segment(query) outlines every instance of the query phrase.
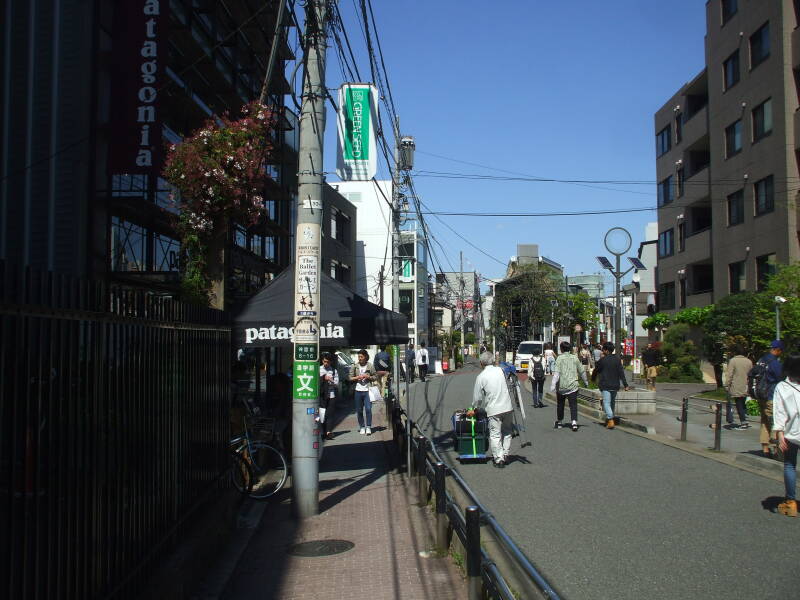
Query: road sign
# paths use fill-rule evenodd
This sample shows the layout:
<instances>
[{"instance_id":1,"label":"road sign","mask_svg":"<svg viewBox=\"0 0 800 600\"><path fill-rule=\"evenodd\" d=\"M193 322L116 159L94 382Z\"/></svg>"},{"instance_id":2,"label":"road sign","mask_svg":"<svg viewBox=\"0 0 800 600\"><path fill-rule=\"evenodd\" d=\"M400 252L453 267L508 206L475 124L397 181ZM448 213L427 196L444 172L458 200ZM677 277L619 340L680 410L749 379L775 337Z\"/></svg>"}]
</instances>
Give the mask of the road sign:
<instances>
[{"instance_id":1,"label":"road sign","mask_svg":"<svg viewBox=\"0 0 800 600\"><path fill-rule=\"evenodd\" d=\"M317 353L317 348L318 348L316 344L297 344L295 347L295 360L300 360L317 361L318 358Z\"/></svg>"},{"instance_id":2,"label":"road sign","mask_svg":"<svg viewBox=\"0 0 800 600\"><path fill-rule=\"evenodd\" d=\"M316 399L319 394L318 388L319 378L319 367L316 361L308 361L296 360L293 364L293 397L299 399Z\"/></svg>"}]
</instances>

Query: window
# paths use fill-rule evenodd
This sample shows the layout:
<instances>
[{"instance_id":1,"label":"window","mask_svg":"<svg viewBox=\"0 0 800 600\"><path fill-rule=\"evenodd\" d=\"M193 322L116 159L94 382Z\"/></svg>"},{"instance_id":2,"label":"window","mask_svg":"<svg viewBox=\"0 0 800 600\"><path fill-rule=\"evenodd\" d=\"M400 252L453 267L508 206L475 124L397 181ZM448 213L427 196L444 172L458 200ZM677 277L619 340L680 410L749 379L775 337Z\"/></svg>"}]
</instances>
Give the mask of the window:
<instances>
[{"instance_id":1,"label":"window","mask_svg":"<svg viewBox=\"0 0 800 600\"><path fill-rule=\"evenodd\" d=\"M725 129L726 151L726 158L729 158L740 152L742 148L742 124L741 120L738 120Z\"/></svg>"},{"instance_id":2,"label":"window","mask_svg":"<svg viewBox=\"0 0 800 600\"><path fill-rule=\"evenodd\" d=\"M728 225L731 226L743 223L744 219L744 195L743 190L739 190L727 197L728 211Z\"/></svg>"},{"instance_id":3,"label":"window","mask_svg":"<svg viewBox=\"0 0 800 600\"><path fill-rule=\"evenodd\" d=\"M750 37L750 68L752 69L769 57L770 51L769 28L769 23L766 23Z\"/></svg>"},{"instance_id":4,"label":"window","mask_svg":"<svg viewBox=\"0 0 800 600\"><path fill-rule=\"evenodd\" d=\"M738 293L744 291L746 288L745 265L744 261L734 262L729 264L729 289L730 293Z\"/></svg>"},{"instance_id":5,"label":"window","mask_svg":"<svg viewBox=\"0 0 800 600\"><path fill-rule=\"evenodd\" d=\"M676 145L681 143L682 139L682 128L683 118L682 113L678 112L675 118L675 141Z\"/></svg>"},{"instance_id":6,"label":"window","mask_svg":"<svg viewBox=\"0 0 800 600\"><path fill-rule=\"evenodd\" d=\"M684 195L685 171L683 167L679 167L676 172L676 193L679 198Z\"/></svg>"},{"instance_id":7,"label":"window","mask_svg":"<svg viewBox=\"0 0 800 600\"><path fill-rule=\"evenodd\" d=\"M722 24L724 25L731 17L737 13L738 9L738 0L721 0L722 18Z\"/></svg>"},{"instance_id":8,"label":"window","mask_svg":"<svg viewBox=\"0 0 800 600\"><path fill-rule=\"evenodd\" d=\"M666 257L674 255L674 230L671 228L659 234L658 245L658 249L659 257Z\"/></svg>"},{"instance_id":9,"label":"window","mask_svg":"<svg viewBox=\"0 0 800 600\"><path fill-rule=\"evenodd\" d=\"M662 207L672 202L674 198L673 195L672 180L672 176L668 176L658 184L657 195L657 203L658 207Z\"/></svg>"},{"instance_id":10,"label":"window","mask_svg":"<svg viewBox=\"0 0 800 600\"><path fill-rule=\"evenodd\" d=\"M738 82L740 78L739 51L738 49L726 59L723 64L724 90L728 90Z\"/></svg>"},{"instance_id":11,"label":"window","mask_svg":"<svg viewBox=\"0 0 800 600\"><path fill-rule=\"evenodd\" d=\"M671 310L675 308L675 282L669 282L660 285L659 288L659 299L658 297L659 310Z\"/></svg>"},{"instance_id":12,"label":"window","mask_svg":"<svg viewBox=\"0 0 800 600\"><path fill-rule=\"evenodd\" d=\"M685 249L685 222L680 222L677 227L678 231L678 252L683 252Z\"/></svg>"},{"instance_id":13,"label":"window","mask_svg":"<svg viewBox=\"0 0 800 600\"><path fill-rule=\"evenodd\" d=\"M756 141L768 135L772 130L772 118L771 99L769 99L764 102L753 109L752 114L753 141Z\"/></svg>"},{"instance_id":14,"label":"window","mask_svg":"<svg viewBox=\"0 0 800 600\"><path fill-rule=\"evenodd\" d=\"M670 125L668 125L658 133L656 137L656 141L657 157L660 157L671 149L671 138Z\"/></svg>"},{"instance_id":15,"label":"window","mask_svg":"<svg viewBox=\"0 0 800 600\"><path fill-rule=\"evenodd\" d=\"M763 291L765 288L769 277L775 273L777 268L776 255L774 254L763 255L756 258L756 273L757 281L756 283L758 291Z\"/></svg>"},{"instance_id":16,"label":"window","mask_svg":"<svg viewBox=\"0 0 800 600\"><path fill-rule=\"evenodd\" d=\"M686 308L686 297L687 293L686 288L686 280L682 278L678 281L679 287L679 308Z\"/></svg>"},{"instance_id":17,"label":"window","mask_svg":"<svg viewBox=\"0 0 800 600\"><path fill-rule=\"evenodd\" d=\"M761 180L757 181L754 185L755 215L761 215L774 211L774 198L773 177L771 175Z\"/></svg>"}]
</instances>

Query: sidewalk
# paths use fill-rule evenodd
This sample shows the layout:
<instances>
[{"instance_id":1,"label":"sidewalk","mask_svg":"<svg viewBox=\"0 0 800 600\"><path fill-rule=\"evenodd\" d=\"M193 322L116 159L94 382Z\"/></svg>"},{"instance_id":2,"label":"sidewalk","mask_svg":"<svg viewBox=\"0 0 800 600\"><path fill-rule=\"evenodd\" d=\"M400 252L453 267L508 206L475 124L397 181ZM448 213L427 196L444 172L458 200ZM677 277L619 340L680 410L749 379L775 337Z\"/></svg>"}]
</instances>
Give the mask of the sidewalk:
<instances>
[{"instance_id":1,"label":"sidewalk","mask_svg":"<svg viewBox=\"0 0 800 600\"><path fill-rule=\"evenodd\" d=\"M373 403L373 432L371 436L360 435L355 415L349 407L346 416L343 409L337 416L342 420L336 427L334 440L326 442L320 466L320 514L301 523L291 515L291 489L281 490L282 497L269 501L245 547L241 548L234 566L228 570L227 582L216 586L207 582L193 598L303 600L346 598L350 600L453 598L465 595L464 579L449 557L437 557L430 552L432 535L425 512L429 509L412 506L413 494L407 491L403 477L391 472L389 449L392 431L385 429L384 407ZM355 545L345 552L326 556L296 556L289 553L290 547L300 542L344 540ZM323 550L331 544L317 544L318 549Z\"/></svg>"}]
</instances>

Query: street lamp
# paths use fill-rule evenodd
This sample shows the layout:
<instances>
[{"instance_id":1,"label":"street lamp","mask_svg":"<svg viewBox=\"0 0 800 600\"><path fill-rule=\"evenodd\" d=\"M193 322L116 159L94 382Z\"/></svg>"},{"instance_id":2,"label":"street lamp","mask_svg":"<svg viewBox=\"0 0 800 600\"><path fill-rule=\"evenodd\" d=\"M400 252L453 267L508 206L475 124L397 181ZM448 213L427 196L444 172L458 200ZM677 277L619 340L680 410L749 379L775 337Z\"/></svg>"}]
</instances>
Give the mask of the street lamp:
<instances>
[{"instance_id":1,"label":"street lamp","mask_svg":"<svg viewBox=\"0 0 800 600\"><path fill-rule=\"evenodd\" d=\"M780 340L781 336L780 323L780 306L787 301L785 297L779 296L775 296L774 299L775 303L776 319L776 340Z\"/></svg>"},{"instance_id":2,"label":"street lamp","mask_svg":"<svg viewBox=\"0 0 800 600\"><path fill-rule=\"evenodd\" d=\"M636 257L627 257L632 266L625 271L621 272L621 256L631 248L632 238L629 232L621 227L613 227L607 231L604 237L604 244L606 249L615 256L615 265L612 266L611 262L603 255L596 258L603 268L608 269L615 279L615 301L614 324L614 343L619 345L618 335L621 328L621 314L620 283L622 278L633 269L646 270L646 266Z\"/></svg>"}]
</instances>

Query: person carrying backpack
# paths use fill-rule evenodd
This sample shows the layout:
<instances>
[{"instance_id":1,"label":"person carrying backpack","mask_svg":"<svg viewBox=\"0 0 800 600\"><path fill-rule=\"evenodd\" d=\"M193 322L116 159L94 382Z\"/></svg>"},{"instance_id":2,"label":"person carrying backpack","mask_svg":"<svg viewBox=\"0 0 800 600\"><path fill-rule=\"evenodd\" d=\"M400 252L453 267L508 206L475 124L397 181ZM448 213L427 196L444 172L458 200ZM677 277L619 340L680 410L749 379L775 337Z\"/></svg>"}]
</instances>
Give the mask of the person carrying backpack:
<instances>
[{"instance_id":1,"label":"person carrying backpack","mask_svg":"<svg viewBox=\"0 0 800 600\"><path fill-rule=\"evenodd\" d=\"M543 395L543 390L546 376L544 359L541 355L541 351L537 348L533 348L532 358L529 362L528 373L529 380L532 388L533 406L535 408L545 407L542 401Z\"/></svg>"},{"instance_id":2,"label":"person carrying backpack","mask_svg":"<svg viewBox=\"0 0 800 600\"><path fill-rule=\"evenodd\" d=\"M760 439L763 455L769 457L772 453L770 442L772 429L773 399L775 388L783 377L782 365L779 359L783 351L784 346L781 340L776 340L771 343L769 352L762 356L748 374L748 386L751 396L758 400L761 416Z\"/></svg>"}]
</instances>

